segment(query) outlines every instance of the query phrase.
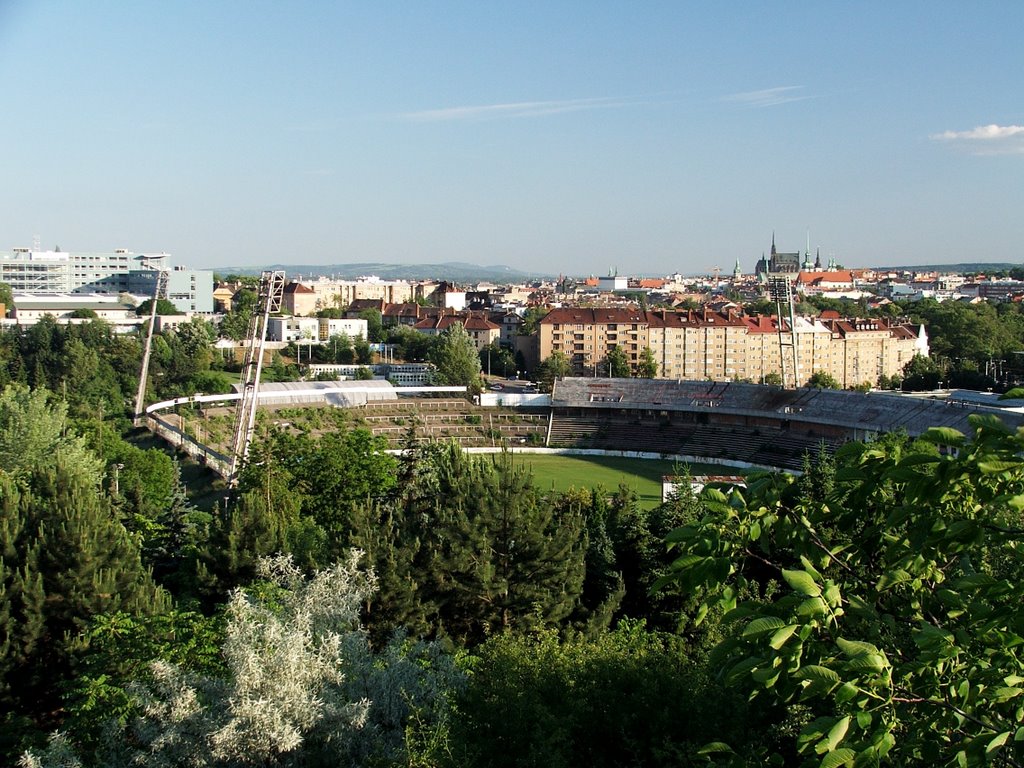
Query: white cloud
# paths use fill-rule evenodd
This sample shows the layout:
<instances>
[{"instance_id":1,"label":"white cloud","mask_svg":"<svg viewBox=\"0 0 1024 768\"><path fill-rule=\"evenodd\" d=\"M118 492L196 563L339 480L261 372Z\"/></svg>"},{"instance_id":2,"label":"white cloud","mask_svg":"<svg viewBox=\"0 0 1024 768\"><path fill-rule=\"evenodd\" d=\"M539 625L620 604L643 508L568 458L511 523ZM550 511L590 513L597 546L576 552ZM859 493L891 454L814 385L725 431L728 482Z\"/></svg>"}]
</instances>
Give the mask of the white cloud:
<instances>
[{"instance_id":1,"label":"white cloud","mask_svg":"<svg viewBox=\"0 0 1024 768\"><path fill-rule=\"evenodd\" d=\"M454 107L405 113L401 115L402 119L414 122L430 122L480 120L533 117L587 110L611 108L625 106L627 101L605 98L548 101L521 102L474 106Z\"/></svg>"},{"instance_id":2,"label":"white cloud","mask_svg":"<svg viewBox=\"0 0 1024 768\"><path fill-rule=\"evenodd\" d=\"M931 140L949 143L967 148L975 154L983 155L1002 154L1017 154L1024 153L1024 126L1014 125L1003 126L991 124L963 131L946 131L931 135Z\"/></svg>"},{"instance_id":3,"label":"white cloud","mask_svg":"<svg viewBox=\"0 0 1024 768\"><path fill-rule=\"evenodd\" d=\"M738 103L748 107L757 108L770 107L802 100L810 98L810 96L799 94L805 86L782 86L747 92L738 93L725 96L722 100Z\"/></svg>"}]
</instances>

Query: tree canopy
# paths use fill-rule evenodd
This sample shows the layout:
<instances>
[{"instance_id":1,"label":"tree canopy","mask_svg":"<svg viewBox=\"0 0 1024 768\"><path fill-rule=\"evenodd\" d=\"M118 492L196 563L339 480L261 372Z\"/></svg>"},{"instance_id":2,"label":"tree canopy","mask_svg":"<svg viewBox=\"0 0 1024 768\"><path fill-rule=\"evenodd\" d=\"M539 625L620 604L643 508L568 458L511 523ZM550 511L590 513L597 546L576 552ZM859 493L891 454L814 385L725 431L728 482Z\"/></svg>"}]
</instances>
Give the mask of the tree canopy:
<instances>
[{"instance_id":1,"label":"tree canopy","mask_svg":"<svg viewBox=\"0 0 1024 768\"><path fill-rule=\"evenodd\" d=\"M879 763L1021 764L1024 670L1020 547L1024 534L1020 513L1024 506L1024 435L1008 431L996 418L973 416L970 438L948 428L933 428L923 438L924 451L892 438L875 445L852 443L838 454L834 481L815 494L789 475L763 475L744 492L705 491L706 516L669 535L679 556L666 582L675 581L704 598L698 617L722 609L725 638L715 655L726 679L757 697L807 708L810 715L796 742L807 764L837 766ZM711 750L726 755L724 743Z\"/></svg>"}]
</instances>

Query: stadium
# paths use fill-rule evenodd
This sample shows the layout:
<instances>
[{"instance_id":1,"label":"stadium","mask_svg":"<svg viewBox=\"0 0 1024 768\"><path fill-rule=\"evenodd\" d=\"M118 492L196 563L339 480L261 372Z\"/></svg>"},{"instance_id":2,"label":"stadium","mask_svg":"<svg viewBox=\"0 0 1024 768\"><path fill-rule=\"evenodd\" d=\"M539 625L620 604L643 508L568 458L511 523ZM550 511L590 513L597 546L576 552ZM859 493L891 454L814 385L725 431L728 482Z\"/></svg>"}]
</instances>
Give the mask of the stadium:
<instances>
[{"instance_id":1,"label":"stadium","mask_svg":"<svg viewBox=\"0 0 1024 768\"><path fill-rule=\"evenodd\" d=\"M598 451L624 455L702 460L729 465L799 470L806 454L823 448L832 451L851 439L869 441L886 432L902 431L914 438L930 427L948 427L970 434L970 414L996 415L1012 430L1024 425L1024 414L952 397L910 397L878 392L865 393L811 388L790 389L745 383L646 379L567 378L556 381L550 396L483 398L473 403L456 396L455 388L402 388L383 382L306 383L301 385L266 385L260 392L260 419L282 428L314 433L359 426L386 440L392 449L400 449L410 440L454 439L467 450ZM227 461L231 404L237 395L183 397L147 408L151 430L217 470Z\"/></svg>"}]
</instances>

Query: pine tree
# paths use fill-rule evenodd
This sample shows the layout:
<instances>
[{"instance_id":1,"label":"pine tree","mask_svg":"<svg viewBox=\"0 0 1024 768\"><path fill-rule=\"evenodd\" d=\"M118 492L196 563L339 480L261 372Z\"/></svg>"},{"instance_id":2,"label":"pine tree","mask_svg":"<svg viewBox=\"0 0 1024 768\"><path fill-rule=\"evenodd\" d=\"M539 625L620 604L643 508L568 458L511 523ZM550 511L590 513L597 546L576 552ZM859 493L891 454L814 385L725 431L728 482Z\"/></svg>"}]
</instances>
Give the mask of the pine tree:
<instances>
[{"instance_id":1,"label":"pine tree","mask_svg":"<svg viewBox=\"0 0 1024 768\"><path fill-rule=\"evenodd\" d=\"M108 501L100 494L96 477L58 452L53 465L24 474L17 484L7 475L0 476L0 491L5 519L0 531L3 560L0 569L0 674L0 699L9 711L25 713L37 722L45 722L60 710L60 683L71 674L74 662L73 641L95 615L108 612L149 613L169 608L167 595L155 585L143 565L137 542L114 516Z\"/></svg>"},{"instance_id":2,"label":"pine tree","mask_svg":"<svg viewBox=\"0 0 1024 768\"><path fill-rule=\"evenodd\" d=\"M614 545L607 529L608 506L602 492L582 490L569 490L559 497L558 504L561 509L583 515L586 522L587 545L585 559L585 575L581 592L580 605L573 617L574 624L578 626L589 636L594 636L608 628L621 603L625 590L622 576L617 567Z\"/></svg>"},{"instance_id":3,"label":"pine tree","mask_svg":"<svg viewBox=\"0 0 1024 768\"><path fill-rule=\"evenodd\" d=\"M556 626L576 608L582 588L586 539L583 517L572 510L559 510L551 499L538 492L529 475L507 455L493 459L466 455L453 444L434 454L436 493L410 510L422 544L414 567L423 580L421 591L423 603L437 606L438 630L473 644L491 634L512 629L522 631L545 626Z\"/></svg>"}]
</instances>

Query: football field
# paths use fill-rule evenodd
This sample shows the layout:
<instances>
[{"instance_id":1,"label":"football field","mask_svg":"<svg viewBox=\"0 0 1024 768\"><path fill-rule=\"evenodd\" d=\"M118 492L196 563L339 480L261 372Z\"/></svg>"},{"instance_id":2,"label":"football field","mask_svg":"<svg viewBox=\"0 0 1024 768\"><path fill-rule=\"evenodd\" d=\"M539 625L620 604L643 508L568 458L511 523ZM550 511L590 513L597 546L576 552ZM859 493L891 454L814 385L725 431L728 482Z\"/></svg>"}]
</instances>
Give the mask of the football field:
<instances>
[{"instance_id":1,"label":"football field","mask_svg":"<svg viewBox=\"0 0 1024 768\"><path fill-rule=\"evenodd\" d=\"M714 465L696 464L687 465L660 459L647 460L617 457L523 454L516 454L515 462L531 470L536 484L539 488L563 491L572 488L592 489L600 486L610 493L615 491L620 484L625 484L636 492L641 507L649 509L661 503L661 481L663 476L681 471L688 466L691 474L716 474L731 473L742 474L741 470L733 470Z\"/></svg>"}]
</instances>

